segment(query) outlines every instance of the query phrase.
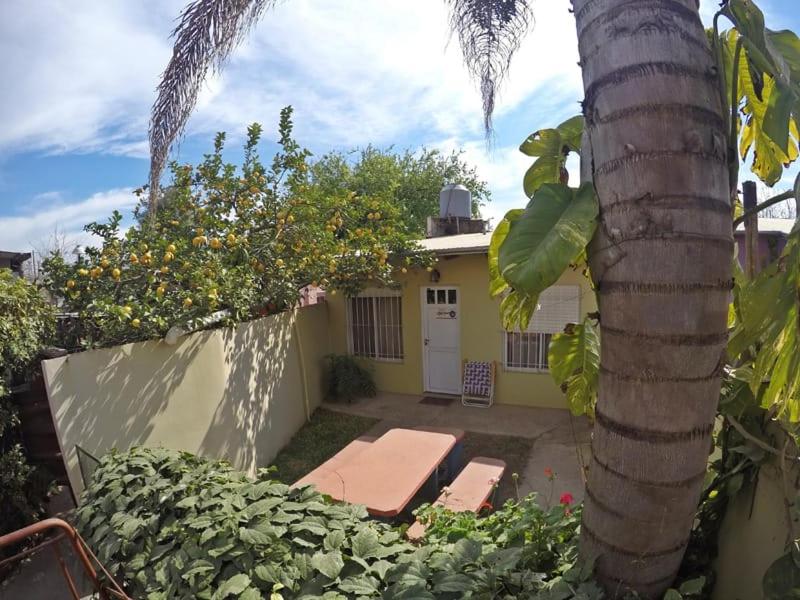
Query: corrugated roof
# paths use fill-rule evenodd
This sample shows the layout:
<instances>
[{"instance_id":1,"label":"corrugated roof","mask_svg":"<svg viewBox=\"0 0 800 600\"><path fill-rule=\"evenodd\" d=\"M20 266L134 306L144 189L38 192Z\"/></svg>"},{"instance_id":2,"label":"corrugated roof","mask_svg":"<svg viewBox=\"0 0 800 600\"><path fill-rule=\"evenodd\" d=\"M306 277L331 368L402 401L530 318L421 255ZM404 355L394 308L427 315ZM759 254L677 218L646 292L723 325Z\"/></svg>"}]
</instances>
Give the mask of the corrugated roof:
<instances>
[{"instance_id":1,"label":"corrugated roof","mask_svg":"<svg viewBox=\"0 0 800 600\"><path fill-rule=\"evenodd\" d=\"M794 226L796 220L792 219L770 218L760 217L758 220L758 225L759 233L776 233L789 234ZM737 232L744 232L744 224L742 223L737 226Z\"/></svg>"},{"instance_id":2,"label":"corrugated roof","mask_svg":"<svg viewBox=\"0 0 800 600\"><path fill-rule=\"evenodd\" d=\"M468 254L485 253L488 249L492 233L470 233L436 237L420 240L419 243L423 249L434 252L438 254Z\"/></svg>"}]
</instances>

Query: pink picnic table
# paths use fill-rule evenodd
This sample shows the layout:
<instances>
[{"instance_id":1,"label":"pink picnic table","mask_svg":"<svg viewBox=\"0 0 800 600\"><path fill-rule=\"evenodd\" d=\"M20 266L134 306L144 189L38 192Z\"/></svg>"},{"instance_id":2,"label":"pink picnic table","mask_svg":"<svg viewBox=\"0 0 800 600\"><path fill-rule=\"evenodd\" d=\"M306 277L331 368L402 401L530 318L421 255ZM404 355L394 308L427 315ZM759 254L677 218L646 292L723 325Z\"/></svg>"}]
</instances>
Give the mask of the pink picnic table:
<instances>
[{"instance_id":1,"label":"pink picnic table","mask_svg":"<svg viewBox=\"0 0 800 600\"><path fill-rule=\"evenodd\" d=\"M360 451L328 467L317 469L294 485L314 485L317 490L337 500L357 504L364 504L372 516L393 517L399 514L445 459L457 441L454 434L396 428L392 429Z\"/></svg>"}]
</instances>

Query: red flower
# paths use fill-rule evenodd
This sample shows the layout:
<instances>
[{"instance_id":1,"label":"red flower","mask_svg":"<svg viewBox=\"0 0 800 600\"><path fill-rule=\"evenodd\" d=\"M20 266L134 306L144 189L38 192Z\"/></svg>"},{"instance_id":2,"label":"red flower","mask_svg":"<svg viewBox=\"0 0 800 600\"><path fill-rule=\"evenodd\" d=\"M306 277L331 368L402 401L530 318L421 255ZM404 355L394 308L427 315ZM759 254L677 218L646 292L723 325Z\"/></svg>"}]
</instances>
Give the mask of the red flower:
<instances>
[{"instance_id":1,"label":"red flower","mask_svg":"<svg viewBox=\"0 0 800 600\"><path fill-rule=\"evenodd\" d=\"M567 506L571 504L574 500L573 496L568 492L565 493L560 496L560 503L563 505Z\"/></svg>"},{"instance_id":2,"label":"red flower","mask_svg":"<svg viewBox=\"0 0 800 600\"><path fill-rule=\"evenodd\" d=\"M552 469L548 467L544 469L544 473L545 475L548 479L552 479L554 477L554 473Z\"/></svg>"}]
</instances>

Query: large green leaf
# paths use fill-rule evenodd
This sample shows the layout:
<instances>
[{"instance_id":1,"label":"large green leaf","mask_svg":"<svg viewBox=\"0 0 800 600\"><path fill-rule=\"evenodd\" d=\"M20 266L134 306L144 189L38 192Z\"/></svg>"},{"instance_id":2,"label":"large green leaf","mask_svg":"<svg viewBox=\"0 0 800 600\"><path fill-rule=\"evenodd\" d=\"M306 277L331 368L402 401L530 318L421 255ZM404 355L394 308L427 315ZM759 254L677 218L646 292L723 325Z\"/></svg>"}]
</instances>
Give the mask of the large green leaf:
<instances>
[{"instance_id":1,"label":"large green leaf","mask_svg":"<svg viewBox=\"0 0 800 600\"><path fill-rule=\"evenodd\" d=\"M791 552L787 552L773 563L766 571L762 581L762 588L764 595L764 600L783 600L800 597L800 569L793 559Z\"/></svg>"},{"instance_id":2,"label":"large green leaf","mask_svg":"<svg viewBox=\"0 0 800 600\"><path fill-rule=\"evenodd\" d=\"M764 128L768 104L776 102L772 97L776 81L768 75L764 75L764 83L760 100L754 86L752 75L749 68L744 67L739 70L739 83L744 99L742 109L745 117L739 144L740 156L744 161L752 148L753 154L752 171L766 184L772 186L781 178L784 167L790 165L798 156L798 129L794 119L786 121L786 152L768 135ZM772 135L777 135L774 130L783 128L773 123L771 127L773 131ZM773 110L773 120L775 115Z\"/></svg>"},{"instance_id":3,"label":"large green leaf","mask_svg":"<svg viewBox=\"0 0 800 600\"><path fill-rule=\"evenodd\" d=\"M229 578L218 588L213 597L214 600L221 600L229 596L233 595L237 596L242 593L245 589L249 587L250 582L250 578L247 574L241 573Z\"/></svg>"},{"instance_id":4,"label":"large green leaf","mask_svg":"<svg viewBox=\"0 0 800 600\"><path fill-rule=\"evenodd\" d=\"M344 567L344 561L341 552L336 551L330 552L318 552L313 555L311 559L311 566L330 579L336 579Z\"/></svg>"},{"instance_id":5,"label":"large green leaf","mask_svg":"<svg viewBox=\"0 0 800 600\"><path fill-rule=\"evenodd\" d=\"M583 116L575 116L563 122L555 128L541 129L530 135L520 146L520 151L529 156L539 157L528 170L524 176L523 185L526 195L530 198L541 185L548 183L567 183L564 176L566 158L570 151L580 152L581 137L583 130Z\"/></svg>"},{"instance_id":6,"label":"large green leaf","mask_svg":"<svg viewBox=\"0 0 800 600\"><path fill-rule=\"evenodd\" d=\"M488 251L489 285L489 292L491 297L495 297L504 291L508 289L508 284L501 274L498 263L498 256L500 247L504 241L510 229L511 223L517 220L524 213L523 209L512 209L506 213L504 217L493 231Z\"/></svg>"},{"instance_id":7,"label":"large green leaf","mask_svg":"<svg viewBox=\"0 0 800 600\"><path fill-rule=\"evenodd\" d=\"M498 265L501 273L512 288L533 298L555 283L572 262L578 257L590 240L597 226L598 205L593 186L587 183L576 190L560 184L546 184L539 189L521 216L511 224L510 229L499 250Z\"/></svg>"},{"instance_id":8,"label":"large green leaf","mask_svg":"<svg viewBox=\"0 0 800 600\"><path fill-rule=\"evenodd\" d=\"M522 330L526 329L537 307L539 294L531 295L526 294L518 290L509 290L501 301L500 310L501 321L503 328L510 331L516 328Z\"/></svg>"},{"instance_id":9,"label":"large green leaf","mask_svg":"<svg viewBox=\"0 0 800 600\"><path fill-rule=\"evenodd\" d=\"M797 147L796 125L800 118L800 39L791 31L772 31L766 28L763 14L752 0L730 0L722 12L737 26L733 40L740 36L744 55L740 74L747 72L748 78L771 79L773 88L768 98L759 94L752 96L745 91L745 99L750 103L765 102L763 114L759 119L761 132L774 143L784 156L792 156L792 146ZM792 139L792 122L795 126L794 139ZM760 91L757 86L753 86L753 91Z\"/></svg>"},{"instance_id":10,"label":"large green leaf","mask_svg":"<svg viewBox=\"0 0 800 600\"><path fill-rule=\"evenodd\" d=\"M777 414L795 422L800 420L800 320L798 316L800 301L798 294L800 283L800 232L792 233L780 259L761 272L754 280L743 285L739 293L739 311L742 320L737 326L729 344L729 356L736 361L754 356L750 387L754 396L759 397L763 408L776 408Z\"/></svg>"},{"instance_id":11,"label":"large green leaf","mask_svg":"<svg viewBox=\"0 0 800 600\"><path fill-rule=\"evenodd\" d=\"M595 402L596 404L600 355L600 341L596 327L588 317L580 324L570 324L564 332L553 336L548 349L548 364L552 377L566 395L570 409L574 415L586 414L593 415Z\"/></svg>"}]
</instances>

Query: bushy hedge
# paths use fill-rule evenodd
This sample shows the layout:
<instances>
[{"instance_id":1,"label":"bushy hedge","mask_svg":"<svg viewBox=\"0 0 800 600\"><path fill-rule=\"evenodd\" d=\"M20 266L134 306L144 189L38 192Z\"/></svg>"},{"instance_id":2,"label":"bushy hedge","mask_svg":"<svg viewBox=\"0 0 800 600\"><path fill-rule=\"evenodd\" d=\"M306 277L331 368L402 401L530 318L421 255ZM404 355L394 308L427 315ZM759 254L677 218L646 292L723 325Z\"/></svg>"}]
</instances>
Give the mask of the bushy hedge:
<instances>
[{"instance_id":1,"label":"bushy hedge","mask_svg":"<svg viewBox=\"0 0 800 600\"><path fill-rule=\"evenodd\" d=\"M4 269L0 269L0 534L22 528L43 515L45 502L52 487L52 478L42 470L29 465L19 429L20 423L16 408L10 398L10 386L13 379L24 380L41 348L50 340L54 327L55 319L53 307L44 300L36 286ZM0 557L12 552L0 549Z\"/></svg>"},{"instance_id":2,"label":"bushy hedge","mask_svg":"<svg viewBox=\"0 0 800 600\"><path fill-rule=\"evenodd\" d=\"M369 598L513 598L550 599L603 597L597 587L588 580L590 572L575 565L578 518L559 506L546 512L530 497L508 504L488 520L471 517L468 525L460 526L462 517L436 510L425 513L437 517L425 544L417 548L404 541L401 529L369 519L364 507L332 503L310 488L290 490L287 485L271 480L266 470L252 481L226 464L168 450L142 448L106 456L95 472L76 517L80 531L112 572L124 579L132 597L153 599L182 598L220 599L225 598L319 598L342 599Z\"/></svg>"}]
</instances>

